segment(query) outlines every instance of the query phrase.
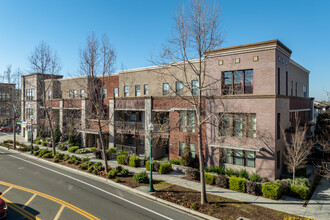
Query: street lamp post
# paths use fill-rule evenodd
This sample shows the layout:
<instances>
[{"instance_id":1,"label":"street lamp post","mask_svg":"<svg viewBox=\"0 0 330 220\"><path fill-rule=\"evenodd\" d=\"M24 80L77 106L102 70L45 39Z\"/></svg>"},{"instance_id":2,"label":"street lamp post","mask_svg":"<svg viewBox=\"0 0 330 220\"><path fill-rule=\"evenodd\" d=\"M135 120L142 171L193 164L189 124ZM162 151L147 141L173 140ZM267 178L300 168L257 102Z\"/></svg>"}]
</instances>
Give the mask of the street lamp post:
<instances>
[{"instance_id":1,"label":"street lamp post","mask_svg":"<svg viewBox=\"0 0 330 220\"><path fill-rule=\"evenodd\" d=\"M149 188L149 192L154 192L155 190L153 186L152 171L153 164L152 155L152 133L154 130L154 126L151 122L148 126L150 141L150 173Z\"/></svg>"}]
</instances>

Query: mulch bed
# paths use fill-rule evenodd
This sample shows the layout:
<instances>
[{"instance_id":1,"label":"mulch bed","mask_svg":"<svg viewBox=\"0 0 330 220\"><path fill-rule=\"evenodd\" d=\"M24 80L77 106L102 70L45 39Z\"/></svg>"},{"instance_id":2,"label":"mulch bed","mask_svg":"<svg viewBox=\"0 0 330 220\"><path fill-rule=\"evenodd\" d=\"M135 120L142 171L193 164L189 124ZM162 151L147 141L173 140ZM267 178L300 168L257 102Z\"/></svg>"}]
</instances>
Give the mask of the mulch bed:
<instances>
[{"instance_id":1,"label":"mulch bed","mask_svg":"<svg viewBox=\"0 0 330 220\"><path fill-rule=\"evenodd\" d=\"M224 219L236 219L240 217L251 219L274 219L283 220L284 217L289 216L293 216L286 213L277 211L270 209L229 199L207 194L208 203L203 205L200 204L200 192L189 189L176 185L172 185L164 189L153 194L153 195L157 197L179 205L186 207L217 218Z\"/></svg>"}]
</instances>

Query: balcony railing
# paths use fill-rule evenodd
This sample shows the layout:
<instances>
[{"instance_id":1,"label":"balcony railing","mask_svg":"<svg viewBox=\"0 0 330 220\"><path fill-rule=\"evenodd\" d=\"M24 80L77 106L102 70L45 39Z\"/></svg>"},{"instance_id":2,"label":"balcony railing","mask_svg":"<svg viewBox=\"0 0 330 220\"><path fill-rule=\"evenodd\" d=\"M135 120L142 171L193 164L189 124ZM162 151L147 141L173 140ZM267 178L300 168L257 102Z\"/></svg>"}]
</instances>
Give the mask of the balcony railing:
<instances>
[{"instance_id":1,"label":"balcony railing","mask_svg":"<svg viewBox=\"0 0 330 220\"><path fill-rule=\"evenodd\" d=\"M136 156L136 147L127 145L115 144L115 147L119 150L123 151L127 151L131 154L135 154Z\"/></svg>"},{"instance_id":2,"label":"balcony railing","mask_svg":"<svg viewBox=\"0 0 330 220\"><path fill-rule=\"evenodd\" d=\"M117 121L119 122L115 122L115 127L117 130L126 131L136 131L134 132L140 131L144 131L145 129L145 127L144 123L138 122L129 122Z\"/></svg>"}]
</instances>

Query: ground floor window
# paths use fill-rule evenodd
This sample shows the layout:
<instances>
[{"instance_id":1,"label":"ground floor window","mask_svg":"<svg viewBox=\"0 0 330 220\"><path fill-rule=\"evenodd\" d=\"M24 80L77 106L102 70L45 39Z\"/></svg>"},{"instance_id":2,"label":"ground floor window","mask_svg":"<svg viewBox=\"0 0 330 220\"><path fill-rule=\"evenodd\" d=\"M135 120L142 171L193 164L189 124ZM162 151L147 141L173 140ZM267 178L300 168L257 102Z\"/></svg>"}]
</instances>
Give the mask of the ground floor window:
<instances>
[{"instance_id":1,"label":"ground floor window","mask_svg":"<svg viewBox=\"0 0 330 220\"><path fill-rule=\"evenodd\" d=\"M185 146L186 148L186 143L184 142L180 142L179 151L179 156L182 156L184 152ZM191 142L190 147L193 159L194 157L195 159L196 153L196 149L195 144L192 144Z\"/></svg>"},{"instance_id":2,"label":"ground floor window","mask_svg":"<svg viewBox=\"0 0 330 220\"><path fill-rule=\"evenodd\" d=\"M255 152L251 151L235 150L231 149L227 149L226 152L226 163L231 164L242 166L251 167L255 167Z\"/></svg>"}]
</instances>

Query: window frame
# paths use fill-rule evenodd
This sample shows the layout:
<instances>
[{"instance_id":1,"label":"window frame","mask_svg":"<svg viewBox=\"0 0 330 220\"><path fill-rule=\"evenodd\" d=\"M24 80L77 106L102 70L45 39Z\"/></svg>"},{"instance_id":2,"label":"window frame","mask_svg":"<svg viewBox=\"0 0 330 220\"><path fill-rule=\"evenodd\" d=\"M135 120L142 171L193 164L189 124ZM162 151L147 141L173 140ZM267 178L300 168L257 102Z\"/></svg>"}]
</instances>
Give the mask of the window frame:
<instances>
[{"instance_id":1,"label":"window frame","mask_svg":"<svg viewBox=\"0 0 330 220\"><path fill-rule=\"evenodd\" d=\"M129 97L130 92L129 91L129 86L124 86L124 97Z\"/></svg>"},{"instance_id":2,"label":"window frame","mask_svg":"<svg viewBox=\"0 0 330 220\"><path fill-rule=\"evenodd\" d=\"M230 148L224 150L226 151L225 156L226 154L225 162L226 164L230 164L243 167L248 167L255 168L256 162L256 152L254 151L245 150L233 149L228 149ZM241 152L241 155L237 154L237 152ZM252 157L248 157L249 155L253 155ZM254 164L252 165L252 167L250 163ZM241 161L239 164L238 161ZM236 151L236 155L235 157L235 153Z\"/></svg>"},{"instance_id":3,"label":"window frame","mask_svg":"<svg viewBox=\"0 0 330 220\"><path fill-rule=\"evenodd\" d=\"M169 96L170 90L169 83L163 83L162 92L163 96ZM165 86L167 86L167 89L165 89Z\"/></svg>"},{"instance_id":4,"label":"window frame","mask_svg":"<svg viewBox=\"0 0 330 220\"><path fill-rule=\"evenodd\" d=\"M182 95L183 93L183 82L181 81L176 81L176 95ZM182 88L179 88L180 87Z\"/></svg>"},{"instance_id":5,"label":"window frame","mask_svg":"<svg viewBox=\"0 0 330 220\"><path fill-rule=\"evenodd\" d=\"M196 116L194 111L180 111L179 114L179 128L180 132L196 133Z\"/></svg>"},{"instance_id":6,"label":"window frame","mask_svg":"<svg viewBox=\"0 0 330 220\"><path fill-rule=\"evenodd\" d=\"M119 95L119 88L114 88L114 97L118 97Z\"/></svg>"},{"instance_id":7,"label":"window frame","mask_svg":"<svg viewBox=\"0 0 330 220\"><path fill-rule=\"evenodd\" d=\"M148 95L148 84L144 84L144 95Z\"/></svg>"},{"instance_id":8,"label":"window frame","mask_svg":"<svg viewBox=\"0 0 330 220\"><path fill-rule=\"evenodd\" d=\"M253 84L254 74L254 70L252 69L245 69L243 70L228 71L224 71L223 70L222 75L221 86L222 84L221 93L223 95L236 95L253 94L253 88L254 88ZM248 79L252 79L250 81L246 80ZM247 84L250 83L250 85Z\"/></svg>"},{"instance_id":9,"label":"window frame","mask_svg":"<svg viewBox=\"0 0 330 220\"><path fill-rule=\"evenodd\" d=\"M135 85L135 95L136 97L141 96L141 86L139 85Z\"/></svg>"},{"instance_id":10,"label":"window frame","mask_svg":"<svg viewBox=\"0 0 330 220\"><path fill-rule=\"evenodd\" d=\"M84 98L85 96L85 90L84 89L80 89L80 98Z\"/></svg>"},{"instance_id":11,"label":"window frame","mask_svg":"<svg viewBox=\"0 0 330 220\"><path fill-rule=\"evenodd\" d=\"M218 135L221 137L229 137L250 138L256 138L257 136L257 120L256 113L220 113L220 119L218 127Z\"/></svg>"},{"instance_id":12,"label":"window frame","mask_svg":"<svg viewBox=\"0 0 330 220\"><path fill-rule=\"evenodd\" d=\"M195 96L199 95L199 87L198 89L199 85L198 80L192 80L191 83L192 95ZM194 85L194 82L196 82L196 85Z\"/></svg>"}]
</instances>

